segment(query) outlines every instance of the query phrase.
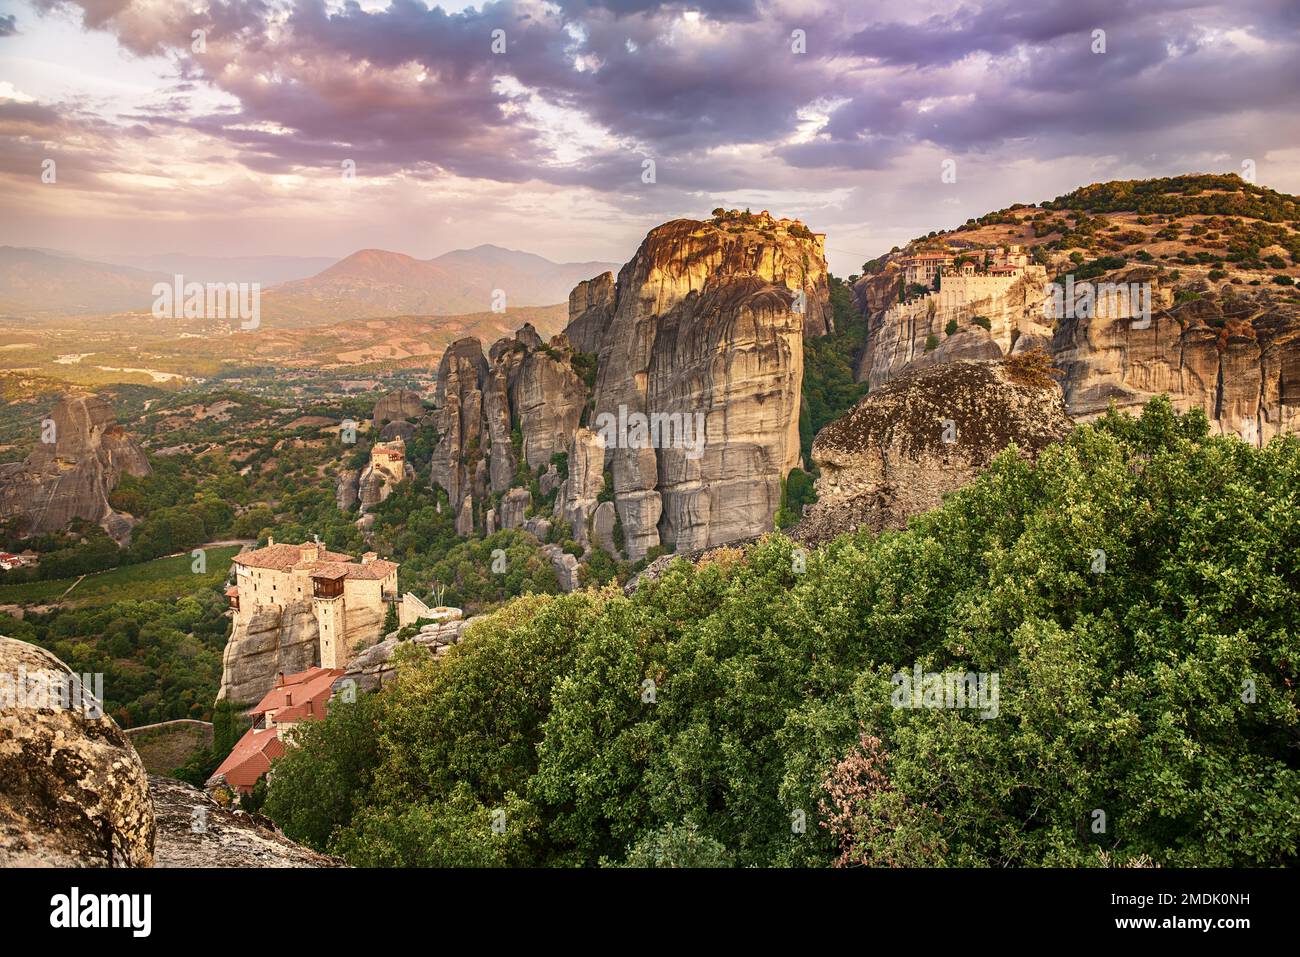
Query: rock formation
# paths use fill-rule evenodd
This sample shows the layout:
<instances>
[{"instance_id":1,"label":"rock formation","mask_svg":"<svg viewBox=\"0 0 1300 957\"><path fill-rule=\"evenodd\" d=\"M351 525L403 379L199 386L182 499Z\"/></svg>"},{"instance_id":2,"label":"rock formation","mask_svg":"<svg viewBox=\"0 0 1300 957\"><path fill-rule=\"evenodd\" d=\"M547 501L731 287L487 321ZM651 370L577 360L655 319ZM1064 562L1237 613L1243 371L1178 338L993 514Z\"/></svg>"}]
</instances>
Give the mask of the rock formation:
<instances>
[{"instance_id":1,"label":"rock formation","mask_svg":"<svg viewBox=\"0 0 1300 957\"><path fill-rule=\"evenodd\" d=\"M391 659L398 648L407 645L426 649L436 656L443 654L446 649L459 642L469 626L479 617L423 625L409 641L400 641L394 637L388 638L362 651L348 663L345 673L333 683L336 693L352 683L358 693L378 690L396 675L397 663Z\"/></svg>"},{"instance_id":2,"label":"rock formation","mask_svg":"<svg viewBox=\"0 0 1300 957\"><path fill-rule=\"evenodd\" d=\"M40 424L40 442L22 463L0 464L0 520L18 518L21 530L28 533L59 531L75 518L97 523L119 542L128 541L132 524L131 516L113 510L107 499L124 472L141 478L152 471L144 453L118 424L108 403L92 395L79 394L63 397Z\"/></svg>"},{"instance_id":3,"label":"rock formation","mask_svg":"<svg viewBox=\"0 0 1300 957\"><path fill-rule=\"evenodd\" d=\"M415 477L414 467L405 459L405 443L400 434L389 441L376 443L371 447L369 461L357 478L357 496L362 512L368 512L388 497L396 486Z\"/></svg>"},{"instance_id":4,"label":"rock formation","mask_svg":"<svg viewBox=\"0 0 1300 957\"><path fill-rule=\"evenodd\" d=\"M695 548L749 536L771 528L783 478L799 461L798 425L804 337L825 334L832 326L822 238L798 223L762 215L725 215L708 222L677 220L652 230L616 281L607 273L579 285L570 296L570 325L547 344L529 327L493 345L486 360L476 339L461 340L448 349L441 363L436 401L440 444L435 452L433 482L447 491L458 516L466 516L464 502L509 489L521 465L538 478L544 506L572 524L575 540L588 542L590 521L609 474L626 556L634 561L656 546ZM519 524L513 499L497 511L503 529ZM550 467L560 453L567 459L567 475ZM474 519L457 522L462 534Z\"/></svg>"},{"instance_id":5,"label":"rock formation","mask_svg":"<svg viewBox=\"0 0 1300 957\"><path fill-rule=\"evenodd\" d=\"M407 390L394 390L378 400L373 409L373 426L377 432L381 431L387 424L421 417L424 412L423 401L418 393Z\"/></svg>"},{"instance_id":6,"label":"rock formation","mask_svg":"<svg viewBox=\"0 0 1300 957\"><path fill-rule=\"evenodd\" d=\"M335 867L345 866L341 860L315 852L290 840L267 818L224 807L200 790L175 779L149 775L148 790L157 824L154 867L240 868Z\"/></svg>"},{"instance_id":7,"label":"rock formation","mask_svg":"<svg viewBox=\"0 0 1300 957\"><path fill-rule=\"evenodd\" d=\"M564 551L561 546L553 544L543 546L542 551L551 563L557 577L557 581L562 591L568 593L576 590L579 586L578 560L575 556Z\"/></svg>"},{"instance_id":8,"label":"rock formation","mask_svg":"<svg viewBox=\"0 0 1300 957\"><path fill-rule=\"evenodd\" d=\"M1253 444L1263 444L1275 435L1300 430L1300 305L1277 300L1270 291L1205 282L1190 290L1200 297L1153 311L1149 327L1126 319L1063 317L1058 323L1052 341L1052 354L1065 375L1063 382L1068 410L1078 420L1087 421L1105 412L1112 402L1121 410L1134 411L1155 395L1168 392L1178 411L1201 407L1218 433L1236 435ZM1159 287L1161 280L1150 268L1119 273L1119 281L1149 281Z\"/></svg>"},{"instance_id":9,"label":"rock formation","mask_svg":"<svg viewBox=\"0 0 1300 957\"><path fill-rule=\"evenodd\" d=\"M223 808L200 791L182 782L148 774L129 738L108 715L95 716L78 707L26 707L16 699L0 706L0 867L303 867L342 866L342 862L292 843L266 819ZM29 694L53 681L67 682L73 673L51 653L30 644L0 636L0 673L10 681L0 692L14 694L20 676Z\"/></svg>"},{"instance_id":10,"label":"rock formation","mask_svg":"<svg viewBox=\"0 0 1300 957\"><path fill-rule=\"evenodd\" d=\"M1022 454L1031 458L1072 429L1059 386L1047 375L1047 361L1041 355L993 361L957 361L909 372L868 394L848 413L822 430L813 443L812 456L821 472L816 484L818 499L792 531L792 537L811 544L860 527L875 530L904 527L910 517L940 506L945 495L971 482L996 455L1013 443Z\"/></svg>"},{"instance_id":11,"label":"rock formation","mask_svg":"<svg viewBox=\"0 0 1300 957\"><path fill-rule=\"evenodd\" d=\"M51 707L46 690L56 684L66 688L73 674L55 655L33 645L0 636L0 784L0 867L149 867L155 862L154 813L149 799L146 771L130 742L112 718L76 699L70 706Z\"/></svg>"},{"instance_id":12,"label":"rock formation","mask_svg":"<svg viewBox=\"0 0 1300 957\"><path fill-rule=\"evenodd\" d=\"M531 502L531 494L527 489L515 488L506 493L501 502L500 520L502 529L510 529L522 526L525 520L526 511Z\"/></svg>"},{"instance_id":13,"label":"rock formation","mask_svg":"<svg viewBox=\"0 0 1300 957\"><path fill-rule=\"evenodd\" d=\"M1119 266L1086 281L1093 287L1136 284L1149 290L1150 315L1137 317L1130 303L1109 308L1063 309L1050 297L1047 270L1029 265L1020 276L942 276L939 292L898 302L910 250L888 256L854 286L854 298L867 317L867 341L857 369L857 379L874 389L907 372L957 359L981 359L1044 350L1064 374L1062 382L1067 410L1074 419L1087 422L1113 405L1121 411L1134 412L1156 395L1167 392L1178 411L1203 408L1214 430L1260 445L1275 435L1300 430L1300 303L1289 286L1279 286L1249 272L1241 276L1233 266L1217 272L1182 262L1178 271L1151 265ZM996 294L982 300L972 298L982 283ZM1053 271L1072 268L1061 253ZM957 244L961 232L948 237Z\"/></svg>"},{"instance_id":14,"label":"rock formation","mask_svg":"<svg viewBox=\"0 0 1300 957\"><path fill-rule=\"evenodd\" d=\"M359 487L360 471L355 469L344 469L339 474L336 489L336 505L342 511L349 511L358 503L360 491Z\"/></svg>"},{"instance_id":15,"label":"rock formation","mask_svg":"<svg viewBox=\"0 0 1300 957\"><path fill-rule=\"evenodd\" d=\"M223 674L217 700L229 700L241 708L251 707L273 688L277 673L297 673L320 665L319 625L313 612L311 599L279 605L262 605L257 607L244 626L236 625L223 651Z\"/></svg>"}]
</instances>

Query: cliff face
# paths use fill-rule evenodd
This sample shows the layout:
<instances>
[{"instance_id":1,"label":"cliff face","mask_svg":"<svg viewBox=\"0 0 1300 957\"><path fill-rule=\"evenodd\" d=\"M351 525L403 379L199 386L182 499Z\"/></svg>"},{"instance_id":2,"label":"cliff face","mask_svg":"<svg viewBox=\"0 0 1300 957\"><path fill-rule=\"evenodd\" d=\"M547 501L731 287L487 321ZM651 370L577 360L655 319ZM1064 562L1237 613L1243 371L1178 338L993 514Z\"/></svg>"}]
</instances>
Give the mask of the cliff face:
<instances>
[{"instance_id":1,"label":"cliff face","mask_svg":"<svg viewBox=\"0 0 1300 957\"><path fill-rule=\"evenodd\" d=\"M626 557L636 559L660 544L689 550L770 530L779 499L781 479L799 462L798 422L804 337L825 334L832 325L822 239L797 223L762 215L705 222L679 219L652 230L616 281L607 273L580 284L570 296L570 322L564 333L544 345L530 326L493 346L486 361L478 340L463 340L449 349L440 368L437 404L442 442L435 454L434 483L447 490L458 516L466 516L465 503L509 488L520 462L535 474L557 453L567 453L568 473L559 484L552 511L572 523L576 540L585 544L608 468ZM511 424L523 440L517 452L509 440ZM511 501L509 513L513 525L519 504Z\"/></svg>"},{"instance_id":2,"label":"cliff face","mask_svg":"<svg viewBox=\"0 0 1300 957\"><path fill-rule=\"evenodd\" d=\"M229 700L241 709L252 707L272 689L278 672L297 673L319 665L319 629L310 601L299 601L283 606L260 606L246 621L236 625L224 649L222 679L217 700Z\"/></svg>"},{"instance_id":3,"label":"cliff face","mask_svg":"<svg viewBox=\"0 0 1300 957\"><path fill-rule=\"evenodd\" d=\"M876 388L906 368L957 358L994 358L1011 353L1015 341L1024 336L1050 337L1052 325L1043 315L1044 288L1049 279L1043 267L1029 266L1023 275L1014 277L980 276L943 277L940 291L899 303L894 270L858 285L857 301L870 305L867 342L857 370L856 379ZM954 321L959 332L950 337L946 330ZM927 352L931 335L939 347ZM988 324L987 329L975 322L977 316Z\"/></svg>"},{"instance_id":4,"label":"cliff face","mask_svg":"<svg viewBox=\"0 0 1300 957\"><path fill-rule=\"evenodd\" d=\"M108 403L92 395L75 395L62 397L41 425L42 441L23 462L0 465L0 519L17 518L25 532L41 533L59 530L78 517L98 524L120 542L129 538L132 523L131 516L112 510L107 495L117 486L123 472L136 476L147 476L152 470L143 451L118 424Z\"/></svg>"},{"instance_id":5,"label":"cliff face","mask_svg":"<svg viewBox=\"0 0 1300 957\"><path fill-rule=\"evenodd\" d=\"M894 302L868 316L868 341L856 375L874 389L904 373L956 359L988 359L1039 349L1048 353L1064 375L1062 383L1067 410L1074 419L1085 422L1105 412L1113 402L1120 411L1135 411L1156 395L1168 393L1177 409L1203 408L1215 430L1259 445L1275 435L1300 429L1300 304L1271 288L1196 278L1171 285L1168 273L1144 266L1114 270L1094 282L1150 285L1151 323L1135 322L1130 312L1044 317L1044 277L1018 284L991 311L991 332L970 324L967 315L943 307L942 296L932 297L938 308L929 312L927 299L915 300L909 309ZM887 273L859 282L855 290L858 304L878 303ZM958 318L959 331L949 337L944 328L951 318ZM937 348L925 352L927 336L938 340Z\"/></svg>"},{"instance_id":6,"label":"cliff face","mask_svg":"<svg viewBox=\"0 0 1300 957\"><path fill-rule=\"evenodd\" d=\"M1133 410L1158 393L1168 393L1179 411L1200 407L1221 434L1234 434L1254 444L1263 444L1275 435L1300 430L1300 306L1276 300L1271 293L1225 284L1217 288L1203 282L1199 298L1153 312L1150 327L1140 328L1125 320L1068 317L1059 321L1050 345L1057 364L1065 372L1064 389L1071 415L1085 421L1105 412L1112 402L1121 409Z\"/></svg>"}]
</instances>

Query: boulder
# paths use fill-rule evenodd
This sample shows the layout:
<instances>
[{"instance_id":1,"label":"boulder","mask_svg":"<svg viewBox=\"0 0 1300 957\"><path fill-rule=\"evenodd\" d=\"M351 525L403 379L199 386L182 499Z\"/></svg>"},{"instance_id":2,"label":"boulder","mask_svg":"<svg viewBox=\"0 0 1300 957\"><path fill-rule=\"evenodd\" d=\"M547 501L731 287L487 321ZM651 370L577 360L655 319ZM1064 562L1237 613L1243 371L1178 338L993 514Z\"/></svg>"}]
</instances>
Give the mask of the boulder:
<instances>
[{"instance_id":1,"label":"boulder","mask_svg":"<svg viewBox=\"0 0 1300 957\"><path fill-rule=\"evenodd\" d=\"M558 545L551 544L543 547L543 553L548 557L555 571L560 588L566 593L576 590L580 585L578 569L578 561L575 556L566 552Z\"/></svg>"},{"instance_id":2,"label":"boulder","mask_svg":"<svg viewBox=\"0 0 1300 957\"><path fill-rule=\"evenodd\" d=\"M396 675L396 663L392 659L397 649L404 644L426 649L437 655L460 641L470 626L482 616L467 619L453 618L439 624L426 625L409 641L401 642L391 637L362 651L349 662L344 674L332 685L336 693L350 686L358 692L370 692L380 689Z\"/></svg>"},{"instance_id":3,"label":"boulder","mask_svg":"<svg viewBox=\"0 0 1300 957\"><path fill-rule=\"evenodd\" d=\"M917 370L893 380L866 396L844 416L822 430L813 442L812 457L821 472L816 484L818 498L790 534L799 541L815 543L858 528L903 528L910 517L940 506L945 495L971 482L995 456L1014 443L1020 455L1031 459L1074 427L1066 412L1061 390L1049 374L1045 355L1008 360L951 362Z\"/></svg>"},{"instance_id":4,"label":"boulder","mask_svg":"<svg viewBox=\"0 0 1300 957\"><path fill-rule=\"evenodd\" d=\"M55 655L28 643L0 637L0 695L10 695L0 702L0 867L149 867L155 859L154 815L145 768L126 736L111 717L100 714L98 701L80 699L55 705L39 688L68 687L73 674Z\"/></svg>"}]
</instances>

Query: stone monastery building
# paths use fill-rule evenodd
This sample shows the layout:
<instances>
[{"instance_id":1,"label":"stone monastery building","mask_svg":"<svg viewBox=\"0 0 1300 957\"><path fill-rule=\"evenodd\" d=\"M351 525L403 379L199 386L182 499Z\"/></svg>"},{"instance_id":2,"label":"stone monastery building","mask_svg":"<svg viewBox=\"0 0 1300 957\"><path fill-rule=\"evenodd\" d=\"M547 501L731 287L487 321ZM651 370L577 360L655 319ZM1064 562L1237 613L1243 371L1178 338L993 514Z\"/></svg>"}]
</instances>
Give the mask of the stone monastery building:
<instances>
[{"instance_id":1,"label":"stone monastery building","mask_svg":"<svg viewBox=\"0 0 1300 957\"><path fill-rule=\"evenodd\" d=\"M244 552L233 558L237 584L226 592L234 612L235 634L262 606L283 606L309 600L319 628L320 667L328 669L344 669L357 648L380 638L388 601L397 601L397 564L377 557L372 551L363 555L359 563L347 554L330 552L320 543L277 544L270 538L267 547Z\"/></svg>"}]
</instances>

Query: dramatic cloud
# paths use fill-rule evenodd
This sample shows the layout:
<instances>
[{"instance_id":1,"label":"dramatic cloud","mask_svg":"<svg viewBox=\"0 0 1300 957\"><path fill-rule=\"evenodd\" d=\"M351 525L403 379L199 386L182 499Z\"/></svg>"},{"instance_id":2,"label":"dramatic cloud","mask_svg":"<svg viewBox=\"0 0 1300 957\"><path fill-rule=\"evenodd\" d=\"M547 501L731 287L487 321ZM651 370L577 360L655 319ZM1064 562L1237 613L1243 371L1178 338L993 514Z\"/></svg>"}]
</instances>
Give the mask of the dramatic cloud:
<instances>
[{"instance_id":1,"label":"dramatic cloud","mask_svg":"<svg viewBox=\"0 0 1300 957\"><path fill-rule=\"evenodd\" d=\"M1237 168L1250 157L1270 186L1300 189L1294 163L1268 163L1300 145L1294 107L1300 88L1300 4L1269 0L1217 5L1179 0L1063 0L893 5L801 0L726 0L716 3L657 3L639 0L506 0L446 9L415 0L324 2L320 0L28 0L25 35L73 17L87 35L108 37L158 78L146 96L115 92L112 104L96 103L98 88L52 100L14 83L0 86L0 172L15 189L10 205L37 199L32 164L53 150L69 170L69 204L127 198L149 209L203 210L202 190L220 184L228 211L291 196L333 204L339 171L350 163L369 188L351 194L361 206L397 191L426 210L454 187L457 206L508 199L493 222L526 224L523 208L556 220L524 231L519 241L556 243L587 258L624 256L623 244L661 216L695 214L742 196L764 196L783 214L804 215L818 229L836 229L852 249L832 245L832 265L843 271L893 242L1014 201L1036 201L1095 178ZM938 169L945 158L958 161L958 189L938 190ZM579 205L598 225L580 235L564 209ZM0 42L0 57L23 57L20 35ZM0 19L0 38L16 30L13 16ZM655 164L655 183L642 181L645 160ZM41 207L57 218L58 205L42 195Z\"/></svg>"}]
</instances>

